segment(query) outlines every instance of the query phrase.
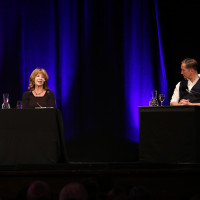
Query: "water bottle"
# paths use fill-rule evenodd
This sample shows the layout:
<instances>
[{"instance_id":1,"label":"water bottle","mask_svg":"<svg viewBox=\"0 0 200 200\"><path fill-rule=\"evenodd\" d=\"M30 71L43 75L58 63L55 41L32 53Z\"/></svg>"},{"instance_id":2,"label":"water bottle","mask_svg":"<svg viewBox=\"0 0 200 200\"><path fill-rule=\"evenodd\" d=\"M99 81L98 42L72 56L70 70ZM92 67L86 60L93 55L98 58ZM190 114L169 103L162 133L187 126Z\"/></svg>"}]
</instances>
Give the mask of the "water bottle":
<instances>
[{"instance_id":1,"label":"water bottle","mask_svg":"<svg viewBox=\"0 0 200 200\"><path fill-rule=\"evenodd\" d=\"M152 98L149 104L149 106L159 106L158 100L157 97L157 90L152 90Z\"/></svg>"}]
</instances>

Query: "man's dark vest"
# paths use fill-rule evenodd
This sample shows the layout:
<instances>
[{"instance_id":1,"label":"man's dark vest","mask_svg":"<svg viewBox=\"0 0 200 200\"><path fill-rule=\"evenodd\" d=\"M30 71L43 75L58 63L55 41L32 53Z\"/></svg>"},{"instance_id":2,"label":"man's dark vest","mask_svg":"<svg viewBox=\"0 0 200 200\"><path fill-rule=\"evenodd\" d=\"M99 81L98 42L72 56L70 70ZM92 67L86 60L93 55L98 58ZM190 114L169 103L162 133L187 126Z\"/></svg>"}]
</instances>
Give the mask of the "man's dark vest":
<instances>
[{"instance_id":1,"label":"man's dark vest","mask_svg":"<svg viewBox=\"0 0 200 200\"><path fill-rule=\"evenodd\" d=\"M200 78L195 85L194 85L190 91L190 93L187 91L189 91L188 88L187 83L188 85L188 80L184 80L180 82L179 95L180 93L180 100L183 99L189 99L191 103L200 103Z\"/></svg>"}]
</instances>

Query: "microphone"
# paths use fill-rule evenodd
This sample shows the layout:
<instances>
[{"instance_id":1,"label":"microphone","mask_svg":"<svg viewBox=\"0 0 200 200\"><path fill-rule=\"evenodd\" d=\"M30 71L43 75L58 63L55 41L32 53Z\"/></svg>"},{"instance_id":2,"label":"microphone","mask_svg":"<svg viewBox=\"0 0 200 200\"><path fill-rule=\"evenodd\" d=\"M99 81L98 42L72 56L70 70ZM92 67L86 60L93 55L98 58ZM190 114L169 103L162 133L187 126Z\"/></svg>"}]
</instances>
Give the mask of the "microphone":
<instances>
[{"instance_id":1,"label":"microphone","mask_svg":"<svg viewBox=\"0 0 200 200\"><path fill-rule=\"evenodd\" d=\"M39 109L50 108L55 108L53 107L42 107L38 102L36 103L40 106L39 107L35 107L35 109Z\"/></svg>"},{"instance_id":2,"label":"microphone","mask_svg":"<svg viewBox=\"0 0 200 200\"><path fill-rule=\"evenodd\" d=\"M186 89L187 92L191 94L200 94L200 92L194 91L195 90L190 90Z\"/></svg>"},{"instance_id":3,"label":"microphone","mask_svg":"<svg viewBox=\"0 0 200 200\"><path fill-rule=\"evenodd\" d=\"M190 90L186 89L186 91L191 94L192 94Z\"/></svg>"},{"instance_id":4,"label":"microphone","mask_svg":"<svg viewBox=\"0 0 200 200\"><path fill-rule=\"evenodd\" d=\"M38 104L41 109L42 107L37 101L37 106Z\"/></svg>"}]
</instances>

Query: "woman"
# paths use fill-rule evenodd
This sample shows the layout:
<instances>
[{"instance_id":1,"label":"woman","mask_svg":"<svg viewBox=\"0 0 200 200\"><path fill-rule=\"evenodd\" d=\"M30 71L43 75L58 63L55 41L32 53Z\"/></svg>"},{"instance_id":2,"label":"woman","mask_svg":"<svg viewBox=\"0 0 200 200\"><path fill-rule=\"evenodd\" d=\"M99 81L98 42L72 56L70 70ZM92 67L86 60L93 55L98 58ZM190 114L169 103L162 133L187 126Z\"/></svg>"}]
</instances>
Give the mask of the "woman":
<instances>
[{"instance_id":1,"label":"woman","mask_svg":"<svg viewBox=\"0 0 200 200\"><path fill-rule=\"evenodd\" d=\"M55 102L56 104L55 97L53 91L47 89L48 81L48 77L47 71L41 68L36 68L31 74L29 81L29 85L28 89L31 91L28 91L24 92L22 99L23 108L27 108L44 107L55 107Z\"/></svg>"}]
</instances>

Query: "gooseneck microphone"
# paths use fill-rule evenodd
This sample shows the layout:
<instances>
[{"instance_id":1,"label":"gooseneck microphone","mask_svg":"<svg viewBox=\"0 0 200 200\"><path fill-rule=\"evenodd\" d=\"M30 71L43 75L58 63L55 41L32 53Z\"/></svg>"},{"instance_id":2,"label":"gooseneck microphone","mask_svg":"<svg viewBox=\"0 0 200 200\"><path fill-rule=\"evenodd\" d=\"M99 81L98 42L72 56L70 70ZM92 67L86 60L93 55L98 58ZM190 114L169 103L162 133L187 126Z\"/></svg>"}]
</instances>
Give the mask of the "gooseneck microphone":
<instances>
[{"instance_id":1,"label":"gooseneck microphone","mask_svg":"<svg viewBox=\"0 0 200 200\"><path fill-rule=\"evenodd\" d=\"M50 108L55 108L53 107L45 107L41 106L37 101L37 105L40 107L35 107L35 109L39 109Z\"/></svg>"},{"instance_id":2,"label":"gooseneck microphone","mask_svg":"<svg viewBox=\"0 0 200 200\"><path fill-rule=\"evenodd\" d=\"M41 108L43 107L37 102L38 106Z\"/></svg>"},{"instance_id":3,"label":"gooseneck microphone","mask_svg":"<svg viewBox=\"0 0 200 200\"><path fill-rule=\"evenodd\" d=\"M199 94L200 96L200 92L194 91L195 90L190 90L186 89L186 91L190 94Z\"/></svg>"}]
</instances>

